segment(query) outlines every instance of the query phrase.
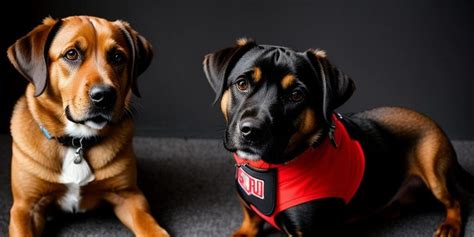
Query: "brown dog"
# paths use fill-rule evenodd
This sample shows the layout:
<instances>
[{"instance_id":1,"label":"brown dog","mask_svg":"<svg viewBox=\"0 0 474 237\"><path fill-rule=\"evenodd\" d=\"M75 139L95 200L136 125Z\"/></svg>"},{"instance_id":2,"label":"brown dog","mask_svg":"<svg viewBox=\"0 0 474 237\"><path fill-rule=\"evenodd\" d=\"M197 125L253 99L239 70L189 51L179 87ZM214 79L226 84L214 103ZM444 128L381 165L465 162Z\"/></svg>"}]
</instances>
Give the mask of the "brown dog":
<instances>
[{"instance_id":1,"label":"brown dog","mask_svg":"<svg viewBox=\"0 0 474 237\"><path fill-rule=\"evenodd\" d=\"M85 16L73 16L59 20L47 18L38 26L8 49L8 57L17 70L30 81L24 96L20 98L14 110L11 122L11 131L13 139L12 176L12 189L14 202L11 211L9 231L11 236L37 236L41 234L45 221L45 208L54 204L68 212L82 212L93 208L103 201L110 203L119 219L138 236L168 236L167 232L158 225L150 213L147 201L137 186L136 175L136 162L132 146L133 124L129 115L132 92L138 95L136 79L149 65L153 56L151 46L148 41L131 28L128 23L121 21L112 22L100 18Z\"/></svg>"},{"instance_id":2,"label":"brown dog","mask_svg":"<svg viewBox=\"0 0 474 237\"><path fill-rule=\"evenodd\" d=\"M236 186L244 207L243 223L233 236L255 236L260 233L260 227L266 221L291 236L337 236L342 229L341 225L349 223L360 223L365 220L370 222L377 218L380 210L398 209L399 204L408 202L413 186L430 191L437 200L443 204L446 210L446 218L437 228L434 236L460 236L462 228L460 199L456 187L458 182L471 191L474 178L462 169L457 161L455 152L447 136L435 122L426 116L408 109L392 107L384 107L358 113L344 115L336 114L335 110L349 99L355 89L354 82L345 74L330 62L324 51L320 50L295 51L287 47L258 44L251 40L240 39L235 46L219 50L206 56L204 62L204 72L219 101L227 125L224 138L224 147L233 153L236 161Z\"/></svg>"}]
</instances>

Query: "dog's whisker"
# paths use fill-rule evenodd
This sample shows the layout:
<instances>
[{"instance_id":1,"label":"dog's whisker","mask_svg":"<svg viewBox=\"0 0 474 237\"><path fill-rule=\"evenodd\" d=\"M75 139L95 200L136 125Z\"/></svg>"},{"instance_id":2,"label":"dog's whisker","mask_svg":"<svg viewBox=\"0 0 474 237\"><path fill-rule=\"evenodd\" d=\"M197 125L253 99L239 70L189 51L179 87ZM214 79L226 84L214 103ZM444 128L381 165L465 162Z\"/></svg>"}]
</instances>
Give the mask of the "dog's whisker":
<instances>
[{"instance_id":1,"label":"dog's whisker","mask_svg":"<svg viewBox=\"0 0 474 237\"><path fill-rule=\"evenodd\" d=\"M126 118L132 119L132 121L135 117L135 112L130 108L125 107L123 110L124 116Z\"/></svg>"}]
</instances>

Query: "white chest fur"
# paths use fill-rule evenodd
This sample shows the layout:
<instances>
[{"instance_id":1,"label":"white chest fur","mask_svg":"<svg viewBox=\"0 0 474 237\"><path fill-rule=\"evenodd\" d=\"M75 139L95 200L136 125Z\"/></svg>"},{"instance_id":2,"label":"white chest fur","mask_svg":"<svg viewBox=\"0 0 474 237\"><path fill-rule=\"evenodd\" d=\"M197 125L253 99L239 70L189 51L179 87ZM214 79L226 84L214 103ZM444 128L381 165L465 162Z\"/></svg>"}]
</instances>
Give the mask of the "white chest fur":
<instances>
[{"instance_id":1,"label":"white chest fur","mask_svg":"<svg viewBox=\"0 0 474 237\"><path fill-rule=\"evenodd\" d=\"M86 160L84 159L78 164L74 163L75 157L75 148L67 148L66 154L64 158L62 166L62 170L60 178L60 182L66 185L67 190L64 196L58 201L60 206L64 211L75 212L82 212L86 210L80 210L81 192L81 186L87 185L87 184L95 179L94 175L91 170Z\"/></svg>"}]
</instances>

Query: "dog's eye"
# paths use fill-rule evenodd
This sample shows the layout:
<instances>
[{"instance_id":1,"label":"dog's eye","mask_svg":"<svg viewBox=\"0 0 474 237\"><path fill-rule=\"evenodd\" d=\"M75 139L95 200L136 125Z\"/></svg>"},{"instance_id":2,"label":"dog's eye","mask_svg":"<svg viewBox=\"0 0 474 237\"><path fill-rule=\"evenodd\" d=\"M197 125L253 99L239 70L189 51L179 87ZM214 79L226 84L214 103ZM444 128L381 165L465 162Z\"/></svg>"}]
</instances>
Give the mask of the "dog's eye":
<instances>
[{"instance_id":1,"label":"dog's eye","mask_svg":"<svg viewBox=\"0 0 474 237\"><path fill-rule=\"evenodd\" d=\"M297 90L292 91L291 95L290 96L291 101L295 102L299 102L303 100L304 98L303 92L302 91L297 89Z\"/></svg>"},{"instance_id":2,"label":"dog's eye","mask_svg":"<svg viewBox=\"0 0 474 237\"><path fill-rule=\"evenodd\" d=\"M115 64L121 64L125 61L125 57L122 52L117 51L115 52L111 55L111 61Z\"/></svg>"},{"instance_id":3,"label":"dog's eye","mask_svg":"<svg viewBox=\"0 0 474 237\"><path fill-rule=\"evenodd\" d=\"M79 54L77 50L75 49L72 49L68 50L64 56L64 58L70 61L75 61L79 58Z\"/></svg>"},{"instance_id":4,"label":"dog's eye","mask_svg":"<svg viewBox=\"0 0 474 237\"><path fill-rule=\"evenodd\" d=\"M238 90L243 92L247 91L247 90L249 86L249 84L247 80L245 79L241 79L237 81L236 84Z\"/></svg>"}]
</instances>

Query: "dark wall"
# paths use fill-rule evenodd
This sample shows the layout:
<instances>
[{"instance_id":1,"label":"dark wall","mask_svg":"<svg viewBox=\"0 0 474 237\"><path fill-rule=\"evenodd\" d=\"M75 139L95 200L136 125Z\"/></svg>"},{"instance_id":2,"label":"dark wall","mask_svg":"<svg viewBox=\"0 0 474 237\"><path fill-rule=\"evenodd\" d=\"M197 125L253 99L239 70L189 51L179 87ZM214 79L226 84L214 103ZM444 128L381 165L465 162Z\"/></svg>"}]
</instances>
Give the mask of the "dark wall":
<instances>
[{"instance_id":1,"label":"dark wall","mask_svg":"<svg viewBox=\"0 0 474 237\"><path fill-rule=\"evenodd\" d=\"M0 112L0 133L5 133L9 132L9 126L11 114L13 106L18 98L24 91L25 86L27 85L27 81L24 79L17 79L18 75L14 68L10 64L7 58L6 53L7 48L19 37L27 33L30 29L34 25L30 17L16 17L14 21L10 17L16 14L9 14L9 9L15 9L15 13L19 13L17 10L21 8L21 3L10 3L8 8L0 8L0 22L3 22L0 35ZM23 9L23 14L26 16L32 15L32 9L28 7Z\"/></svg>"},{"instance_id":2,"label":"dark wall","mask_svg":"<svg viewBox=\"0 0 474 237\"><path fill-rule=\"evenodd\" d=\"M16 13L15 17L3 20L14 29L2 34L1 51L5 53L6 47L41 21L43 17L50 15L57 18L75 14L95 15L111 19L122 19L128 21L154 45L156 56L150 68L139 80L143 98L138 100L137 134L156 136L219 137L224 127L222 118L218 111L218 106L212 107L213 94L203 74L201 61L206 53L232 45L235 39L244 36L249 36L262 43L290 46L299 50L310 48L324 48L328 53L329 57L355 80L358 89L351 100L339 111L357 111L384 105L397 105L412 108L427 114L439 122L452 139L474 139L474 104L472 70L474 63L474 7L470 1L388 1L345 1L286 1L278 0L266 1L246 0L234 1L210 0L191 1L127 1L123 0L103 1L46 1L19 2L21 6L1 10ZM2 130L7 127L12 98L16 98L24 85L11 76L11 69L2 53L0 75L2 79L2 103L6 100L7 110L1 114Z\"/></svg>"}]
</instances>

